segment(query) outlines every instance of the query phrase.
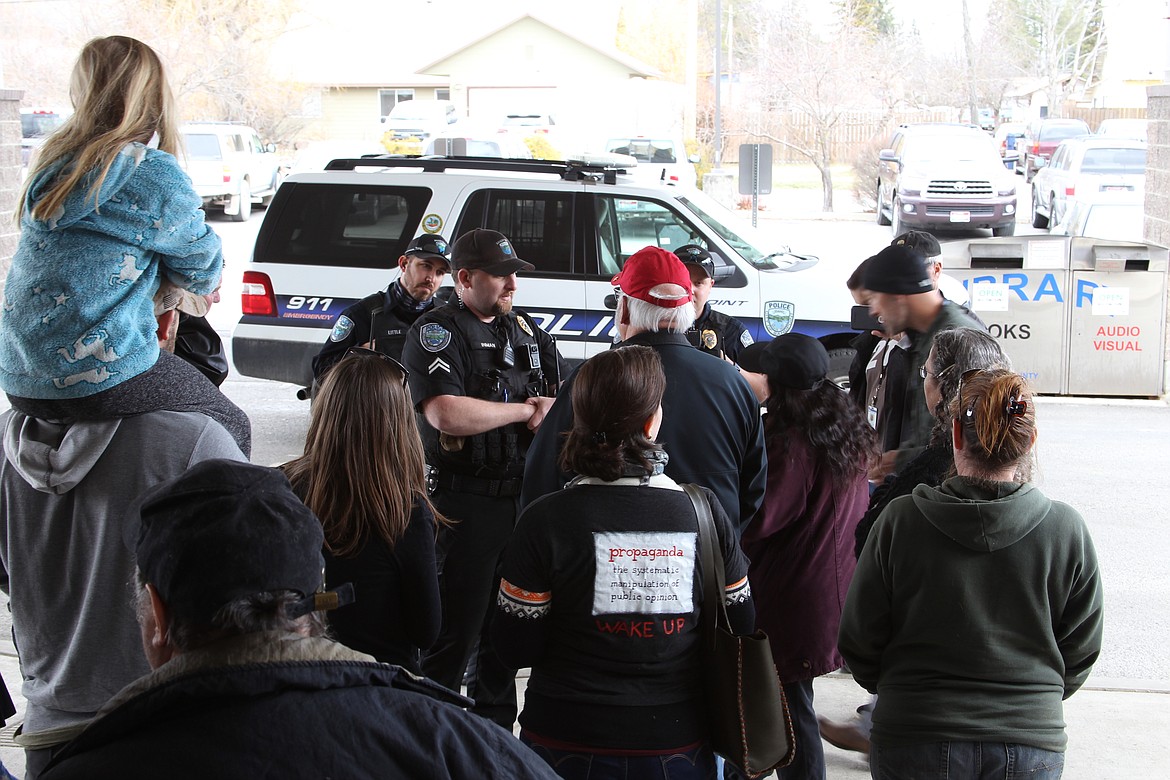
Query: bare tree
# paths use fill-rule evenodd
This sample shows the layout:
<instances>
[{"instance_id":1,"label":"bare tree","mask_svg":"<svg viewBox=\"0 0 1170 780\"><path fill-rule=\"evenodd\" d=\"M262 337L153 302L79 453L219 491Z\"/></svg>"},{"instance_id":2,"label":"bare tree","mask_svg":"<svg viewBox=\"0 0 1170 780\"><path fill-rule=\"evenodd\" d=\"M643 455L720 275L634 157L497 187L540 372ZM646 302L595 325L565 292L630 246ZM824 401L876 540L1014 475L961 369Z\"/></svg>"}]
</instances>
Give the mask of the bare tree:
<instances>
[{"instance_id":1,"label":"bare tree","mask_svg":"<svg viewBox=\"0 0 1170 780\"><path fill-rule=\"evenodd\" d=\"M894 70L885 59L893 50L886 42L875 38L871 30L846 23L837 27L828 40L822 39L811 27L797 5L773 6L755 19L760 41L754 74L761 101L758 126L743 128L758 136L792 149L808 159L820 173L823 194L822 207L824 211L833 211L832 142L835 133L849 121L850 113L858 108L889 109L896 103L897 82L890 77ZM802 115L802 122L785 122L784 117Z\"/></svg>"}]
</instances>

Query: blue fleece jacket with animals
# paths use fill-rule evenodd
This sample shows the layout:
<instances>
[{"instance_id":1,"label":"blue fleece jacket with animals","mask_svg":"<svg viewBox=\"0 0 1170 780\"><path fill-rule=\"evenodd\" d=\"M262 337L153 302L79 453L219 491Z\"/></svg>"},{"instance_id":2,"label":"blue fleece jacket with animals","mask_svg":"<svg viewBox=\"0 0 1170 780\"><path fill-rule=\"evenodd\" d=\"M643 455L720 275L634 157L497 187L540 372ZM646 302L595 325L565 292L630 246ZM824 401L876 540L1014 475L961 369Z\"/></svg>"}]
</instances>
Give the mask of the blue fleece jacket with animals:
<instances>
[{"instance_id":1,"label":"blue fleece jacket with animals","mask_svg":"<svg viewBox=\"0 0 1170 780\"><path fill-rule=\"evenodd\" d=\"M33 219L30 208L45 192L62 169L60 164L41 172L31 186L21 222L21 236L3 291L3 310L0 316L0 388L10 395L34 399L66 399L86 397L108 389L147 371L159 356L153 301L162 274L174 283L197 294L209 294L217 286L223 264L220 239L205 223L200 199L173 155L132 142L117 155L95 201L89 191L97 173L91 173L47 220Z\"/></svg>"}]
</instances>

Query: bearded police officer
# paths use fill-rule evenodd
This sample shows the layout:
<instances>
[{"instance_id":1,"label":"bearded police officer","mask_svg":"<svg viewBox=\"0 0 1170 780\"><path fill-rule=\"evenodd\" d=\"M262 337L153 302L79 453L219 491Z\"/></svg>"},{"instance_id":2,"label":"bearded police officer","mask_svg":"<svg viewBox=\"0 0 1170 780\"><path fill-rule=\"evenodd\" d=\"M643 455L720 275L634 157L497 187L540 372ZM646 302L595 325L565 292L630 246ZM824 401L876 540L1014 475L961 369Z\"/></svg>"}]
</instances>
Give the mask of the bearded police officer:
<instances>
[{"instance_id":1,"label":"bearded police officer","mask_svg":"<svg viewBox=\"0 0 1170 780\"><path fill-rule=\"evenodd\" d=\"M344 310L336 322L330 335L319 353L313 360L313 374L317 380L352 347L361 346L376 350L400 360L407 333L417 319L435 306L435 294L449 269L448 244L442 236L435 234L423 234L412 240L398 260L400 275L383 291L376 292Z\"/></svg>"},{"instance_id":2,"label":"bearded police officer","mask_svg":"<svg viewBox=\"0 0 1170 780\"><path fill-rule=\"evenodd\" d=\"M467 694L477 701L472 710L511 730L516 714L515 672L497 660L485 630L496 590L496 567L516 520L525 456L533 436L551 405L560 373L555 341L526 314L512 309L518 271L532 271L534 266L518 258L506 236L493 230L476 229L462 235L453 245L452 258L459 299L423 315L410 330L403 354L431 472L434 506L454 523L439 530L438 544L442 621L440 636L423 662L425 675L456 691L478 640L475 672L469 676Z\"/></svg>"},{"instance_id":3,"label":"bearded police officer","mask_svg":"<svg viewBox=\"0 0 1170 780\"><path fill-rule=\"evenodd\" d=\"M708 301L714 285L715 265L708 251L697 244L689 244L678 248L675 253L684 263L690 275L693 300L696 316L695 322L685 335L690 343L702 351L737 363L740 350L755 342L750 333L738 320L726 314L713 310Z\"/></svg>"}]
</instances>

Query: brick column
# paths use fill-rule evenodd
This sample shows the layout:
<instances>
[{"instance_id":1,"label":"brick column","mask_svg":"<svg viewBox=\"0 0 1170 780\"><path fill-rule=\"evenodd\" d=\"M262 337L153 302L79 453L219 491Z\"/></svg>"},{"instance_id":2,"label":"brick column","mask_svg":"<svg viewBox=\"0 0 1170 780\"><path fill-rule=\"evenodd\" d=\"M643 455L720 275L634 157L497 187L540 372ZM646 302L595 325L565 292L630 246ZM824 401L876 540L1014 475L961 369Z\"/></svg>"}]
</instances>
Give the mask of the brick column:
<instances>
[{"instance_id":1,"label":"brick column","mask_svg":"<svg viewBox=\"0 0 1170 780\"><path fill-rule=\"evenodd\" d=\"M1148 149L1145 195L1144 235L1147 241L1164 246L1170 246L1170 83L1147 87ZM1170 388L1170 335L1167 336L1164 357L1165 368L1163 390ZM1170 296L1168 296L1167 309L1164 325L1170 325Z\"/></svg>"},{"instance_id":2,"label":"brick column","mask_svg":"<svg viewBox=\"0 0 1170 780\"><path fill-rule=\"evenodd\" d=\"M13 218L21 185L21 136L19 110L23 94L22 90L0 88L0 289L17 245L18 231Z\"/></svg>"}]
</instances>

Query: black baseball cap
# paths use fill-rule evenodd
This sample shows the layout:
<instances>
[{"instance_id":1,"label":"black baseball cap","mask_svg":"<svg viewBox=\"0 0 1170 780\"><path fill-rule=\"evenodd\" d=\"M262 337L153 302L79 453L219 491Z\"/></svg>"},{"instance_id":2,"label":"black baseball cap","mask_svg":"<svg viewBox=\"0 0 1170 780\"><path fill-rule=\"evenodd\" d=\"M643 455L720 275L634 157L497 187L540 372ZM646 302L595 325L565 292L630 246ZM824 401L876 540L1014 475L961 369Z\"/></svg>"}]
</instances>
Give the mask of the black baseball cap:
<instances>
[{"instance_id":1,"label":"black baseball cap","mask_svg":"<svg viewBox=\"0 0 1170 780\"><path fill-rule=\"evenodd\" d=\"M927 258L935 257L941 255L941 246L936 238L928 232L911 230L903 233L892 240L891 246L904 246L917 250Z\"/></svg>"},{"instance_id":2,"label":"black baseball cap","mask_svg":"<svg viewBox=\"0 0 1170 780\"><path fill-rule=\"evenodd\" d=\"M448 243L441 235L424 233L411 240L402 254L409 256L427 257L441 260L450 266L450 249Z\"/></svg>"},{"instance_id":3,"label":"black baseball cap","mask_svg":"<svg viewBox=\"0 0 1170 780\"><path fill-rule=\"evenodd\" d=\"M482 270L496 276L505 276L522 271L533 271L535 266L518 258L508 238L498 231L486 229L475 229L461 235L454 244L452 252L452 266L457 270Z\"/></svg>"},{"instance_id":4,"label":"black baseball cap","mask_svg":"<svg viewBox=\"0 0 1170 780\"><path fill-rule=\"evenodd\" d=\"M696 244L688 244L675 249L675 254L688 266L695 266L702 269L705 274L710 278L715 279L715 264L708 251L702 247Z\"/></svg>"},{"instance_id":5,"label":"black baseball cap","mask_svg":"<svg viewBox=\"0 0 1170 780\"><path fill-rule=\"evenodd\" d=\"M325 606L313 597L324 585L323 533L319 518L301 502L280 470L237 461L217 459L200 462L179 476L151 488L138 500L130 516L138 520L136 551L138 568L174 614L194 623L209 623L220 608L232 601L265 592L292 591L303 597L288 613L291 618L316 609L341 606L340 602Z\"/></svg>"},{"instance_id":6,"label":"black baseball cap","mask_svg":"<svg viewBox=\"0 0 1170 780\"><path fill-rule=\"evenodd\" d=\"M824 346L815 338L801 333L787 333L767 342L758 342L748 346L739 354L738 363L743 370L767 375L770 386L804 390L812 389L825 379L830 367L829 356Z\"/></svg>"},{"instance_id":7,"label":"black baseball cap","mask_svg":"<svg viewBox=\"0 0 1170 780\"><path fill-rule=\"evenodd\" d=\"M901 295L911 295L932 292L934 287L926 267L926 257L921 251L904 244L896 244L887 247L864 262L862 273L862 286L866 289L874 292Z\"/></svg>"}]
</instances>

